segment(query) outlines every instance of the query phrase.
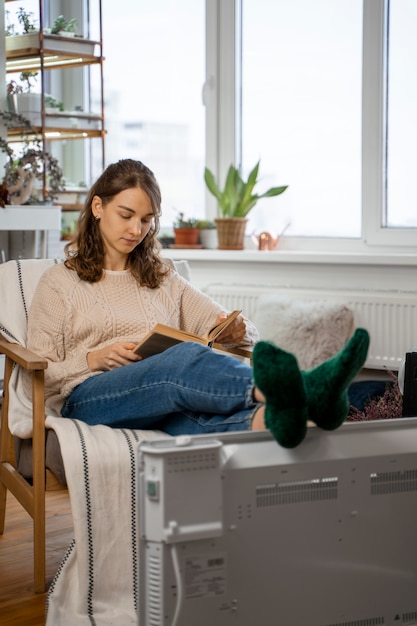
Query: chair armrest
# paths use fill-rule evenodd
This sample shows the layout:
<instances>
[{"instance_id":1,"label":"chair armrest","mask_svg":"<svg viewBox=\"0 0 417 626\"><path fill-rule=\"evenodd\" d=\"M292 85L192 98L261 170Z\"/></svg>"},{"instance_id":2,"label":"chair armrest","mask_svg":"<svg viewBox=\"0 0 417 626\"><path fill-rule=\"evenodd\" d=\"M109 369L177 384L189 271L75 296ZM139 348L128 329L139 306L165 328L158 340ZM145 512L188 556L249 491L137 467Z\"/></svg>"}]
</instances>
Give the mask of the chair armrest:
<instances>
[{"instance_id":1,"label":"chair armrest","mask_svg":"<svg viewBox=\"0 0 417 626\"><path fill-rule=\"evenodd\" d=\"M28 370L45 370L48 366L47 360L40 356L30 351L26 348L17 344L11 343L5 340L0 340L0 354L4 354L17 364Z\"/></svg>"}]
</instances>

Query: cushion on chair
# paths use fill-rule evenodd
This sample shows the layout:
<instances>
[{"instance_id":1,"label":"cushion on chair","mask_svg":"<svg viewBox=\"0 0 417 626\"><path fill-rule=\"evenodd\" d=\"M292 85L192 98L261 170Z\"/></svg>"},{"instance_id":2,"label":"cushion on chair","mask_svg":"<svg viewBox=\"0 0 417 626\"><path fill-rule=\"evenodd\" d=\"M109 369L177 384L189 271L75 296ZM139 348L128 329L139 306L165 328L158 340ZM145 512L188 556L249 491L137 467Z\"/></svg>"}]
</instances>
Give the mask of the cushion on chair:
<instances>
[{"instance_id":1,"label":"cushion on chair","mask_svg":"<svg viewBox=\"0 0 417 626\"><path fill-rule=\"evenodd\" d=\"M320 300L294 299L284 295L272 294L260 296L257 302L253 320L260 334L261 339L271 341L280 347L295 354L301 368L305 370L311 369L335 354L341 349L352 334L354 329L354 316L352 311L348 306Z\"/></svg>"},{"instance_id":2,"label":"cushion on chair","mask_svg":"<svg viewBox=\"0 0 417 626\"><path fill-rule=\"evenodd\" d=\"M2 303L0 313L0 334L10 341L25 346L27 334L27 322L28 310L38 281L46 269L59 262L57 259L21 259L23 260L10 261L0 265L0 302Z\"/></svg>"}]
</instances>

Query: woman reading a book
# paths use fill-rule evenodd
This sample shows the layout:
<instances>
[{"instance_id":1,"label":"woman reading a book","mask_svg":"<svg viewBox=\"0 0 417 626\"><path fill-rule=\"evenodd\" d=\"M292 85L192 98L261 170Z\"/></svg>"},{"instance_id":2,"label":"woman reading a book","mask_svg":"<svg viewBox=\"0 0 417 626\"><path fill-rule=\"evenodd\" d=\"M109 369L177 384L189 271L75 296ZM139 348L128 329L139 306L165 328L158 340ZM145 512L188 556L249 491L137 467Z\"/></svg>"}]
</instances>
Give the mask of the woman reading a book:
<instances>
[{"instance_id":1,"label":"woman reading a book","mask_svg":"<svg viewBox=\"0 0 417 626\"><path fill-rule=\"evenodd\" d=\"M182 342L164 351L144 359L134 350L139 341L158 323L202 335L226 316L222 307L183 278L160 255L160 245L156 238L159 228L161 197L159 186L152 172L138 160L126 159L109 166L92 186L80 215L76 234L66 247L66 259L45 272L38 284L30 310L28 328L28 347L48 360L45 378L47 404L63 416L81 420L91 425L161 430L173 435L270 428L280 444L290 447L298 444L305 435L308 419L325 428L336 428L346 417L346 387L367 358L367 331L357 333L337 356L310 372L301 372L294 356L267 342L258 342L257 328L247 319L239 314L215 341L228 346L254 346L253 368L228 355L215 352L208 347L192 341Z\"/></svg>"}]
</instances>

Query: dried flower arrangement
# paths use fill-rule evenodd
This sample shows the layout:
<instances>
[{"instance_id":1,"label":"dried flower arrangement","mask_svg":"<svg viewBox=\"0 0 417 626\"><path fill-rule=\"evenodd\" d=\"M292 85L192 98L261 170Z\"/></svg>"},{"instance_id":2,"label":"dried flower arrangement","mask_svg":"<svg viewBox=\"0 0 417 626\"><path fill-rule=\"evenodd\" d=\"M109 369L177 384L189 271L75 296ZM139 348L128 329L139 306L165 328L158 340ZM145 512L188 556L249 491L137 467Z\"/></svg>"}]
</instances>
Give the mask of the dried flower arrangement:
<instances>
[{"instance_id":1,"label":"dried flower arrangement","mask_svg":"<svg viewBox=\"0 0 417 626\"><path fill-rule=\"evenodd\" d=\"M362 411L351 405L350 413L348 417L348 421L367 421L399 418L402 417L402 412L403 398L398 385L397 377L391 370L386 370L391 380L386 385L384 395L368 399L365 403Z\"/></svg>"}]
</instances>

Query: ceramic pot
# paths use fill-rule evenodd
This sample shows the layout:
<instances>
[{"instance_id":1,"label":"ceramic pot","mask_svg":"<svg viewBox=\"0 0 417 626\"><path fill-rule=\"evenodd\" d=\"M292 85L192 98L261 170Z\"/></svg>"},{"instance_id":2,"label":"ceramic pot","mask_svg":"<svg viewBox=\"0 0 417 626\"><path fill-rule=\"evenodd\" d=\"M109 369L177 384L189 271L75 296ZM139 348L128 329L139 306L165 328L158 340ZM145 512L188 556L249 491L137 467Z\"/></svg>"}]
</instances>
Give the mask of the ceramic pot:
<instances>
[{"instance_id":1,"label":"ceramic pot","mask_svg":"<svg viewBox=\"0 0 417 626\"><path fill-rule=\"evenodd\" d=\"M200 242L205 249L216 249L218 244L218 240L217 231L215 228L201 228L200 231Z\"/></svg>"}]
</instances>

